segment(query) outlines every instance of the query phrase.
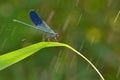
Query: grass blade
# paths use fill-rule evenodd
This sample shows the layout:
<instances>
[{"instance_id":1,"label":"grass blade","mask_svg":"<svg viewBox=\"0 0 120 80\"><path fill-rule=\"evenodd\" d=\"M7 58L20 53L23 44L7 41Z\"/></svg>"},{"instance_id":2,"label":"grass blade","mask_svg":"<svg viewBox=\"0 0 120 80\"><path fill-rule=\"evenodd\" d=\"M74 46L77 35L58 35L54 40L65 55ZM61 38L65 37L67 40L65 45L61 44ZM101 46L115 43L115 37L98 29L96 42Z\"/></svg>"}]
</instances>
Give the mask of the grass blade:
<instances>
[{"instance_id":1,"label":"grass blade","mask_svg":"<svg viewBox=\"0 0 120 80\"><path fill-rule=\"evenodd\" d=\"M91 60L89 60L79 52L70 46L66 44L62 43L54 42L39 42L41 43L37 43L24 48L11 52L5 54L0 56L0 70L2 70L13 64L18 62L19 61L20 61L29 56L33 54L43 48L50 47L54 47L59 46L66 47L78 54L80 56L90 64L99 75L100 76L102 80L104 80L104 78L100 72L98 70L90 61Z\"/></svg>"}]
</instances>

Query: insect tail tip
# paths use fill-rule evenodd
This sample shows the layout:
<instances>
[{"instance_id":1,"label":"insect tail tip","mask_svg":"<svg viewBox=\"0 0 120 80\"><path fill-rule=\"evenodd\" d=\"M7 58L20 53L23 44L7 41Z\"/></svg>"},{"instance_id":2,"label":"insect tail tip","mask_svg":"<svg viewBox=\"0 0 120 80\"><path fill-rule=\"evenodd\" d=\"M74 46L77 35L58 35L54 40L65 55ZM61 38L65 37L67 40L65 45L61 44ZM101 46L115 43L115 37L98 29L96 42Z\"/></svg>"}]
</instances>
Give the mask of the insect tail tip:
<instances>
[{"instance_id":1,"label":"insect tail tip","mask_svg":"<svg viewBox=\"0 0 120 80\"><path fill-rule=\"evenodd\" d=\"M14 19L12 20L15 22L18 20Z\"/></svg>"}]
</instances>

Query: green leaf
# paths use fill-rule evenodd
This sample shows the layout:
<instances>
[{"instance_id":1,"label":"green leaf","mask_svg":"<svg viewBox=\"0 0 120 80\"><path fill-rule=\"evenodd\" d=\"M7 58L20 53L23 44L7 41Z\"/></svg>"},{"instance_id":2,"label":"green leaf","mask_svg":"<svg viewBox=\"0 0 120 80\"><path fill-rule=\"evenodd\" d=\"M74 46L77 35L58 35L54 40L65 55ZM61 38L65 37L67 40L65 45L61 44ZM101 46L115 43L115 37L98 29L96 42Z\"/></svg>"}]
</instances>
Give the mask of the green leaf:
<instances>
[{"instance_id":1,"label":"green leaf","mask_svg":"<svg viewBox=\"0 0 120 80\"><path fill-rule=\"evenodd\" d=\"M43 48L50 47L61 46L66 47L70 49L76 53L89 63L95 70L99 75L100 76L102 80L104 80L103 76L101 74L98 70L90 61L91 60L89 60L79 52L77 51L73 48L66 44L55 42L39 42L41 43L37 43L24 48L11 52L5 54L0 56L0 70L2 70L13 64L18 62L19 61L20 61L29 56L33 54Z\"/></svg>"}]
</instances>

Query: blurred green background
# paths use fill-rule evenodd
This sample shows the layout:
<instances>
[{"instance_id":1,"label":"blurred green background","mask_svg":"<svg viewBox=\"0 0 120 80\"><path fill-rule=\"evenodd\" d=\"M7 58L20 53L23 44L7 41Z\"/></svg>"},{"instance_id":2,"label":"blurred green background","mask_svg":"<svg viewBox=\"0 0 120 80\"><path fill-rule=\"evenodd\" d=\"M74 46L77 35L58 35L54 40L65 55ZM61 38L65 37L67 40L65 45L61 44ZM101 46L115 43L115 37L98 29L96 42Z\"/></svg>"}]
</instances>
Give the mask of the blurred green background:
<instances>
[{"instance_id":1,"label":"blurred green background","mask_svg":"<svg viewBox=\"0 0 120 80\"><path fill-rule=\"evenodd\" d=\"M92 62L99 70L105 78L107 80L120 80L120 15L119 17L120 11L120 0L0 0L0 55L4 54L11 51L16 50L29 45L42 41L42 32L25 26L18 23L13 22L13 19L17 19L33 25L33 24L30 19L28 14L31 9L34 9L46 22L52 29L60 35L59 40L59 42L67 43L73 47L84 55L89 59L92 61ZM0 80L100 80L100 78L93 68L84 60L82 58L75 54L71 51L67 49L59 47L54 47L56 48L48 48L41 50L35 54L9 67L1 71L0 72Z\"/></svg>"}]
</instances>

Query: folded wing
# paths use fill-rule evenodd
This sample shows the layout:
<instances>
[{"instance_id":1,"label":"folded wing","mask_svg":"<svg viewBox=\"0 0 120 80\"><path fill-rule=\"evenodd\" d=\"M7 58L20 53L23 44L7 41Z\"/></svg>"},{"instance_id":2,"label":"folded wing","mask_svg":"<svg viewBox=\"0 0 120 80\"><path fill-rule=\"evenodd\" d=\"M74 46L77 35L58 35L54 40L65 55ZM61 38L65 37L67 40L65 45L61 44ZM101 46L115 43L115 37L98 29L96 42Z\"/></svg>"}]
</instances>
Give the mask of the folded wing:
<instances>
[{"instance_id":1,"label":"folded wing","mask_svg":"<svg viewBox=\"0 0 120 80\"><path fill-rule=\"evenodd\" d=\"M42 24L43 22L39 15L33 10L32 9L29 13L31 19L33 23L37 26Z\"/></svg>"}]
</instances>

